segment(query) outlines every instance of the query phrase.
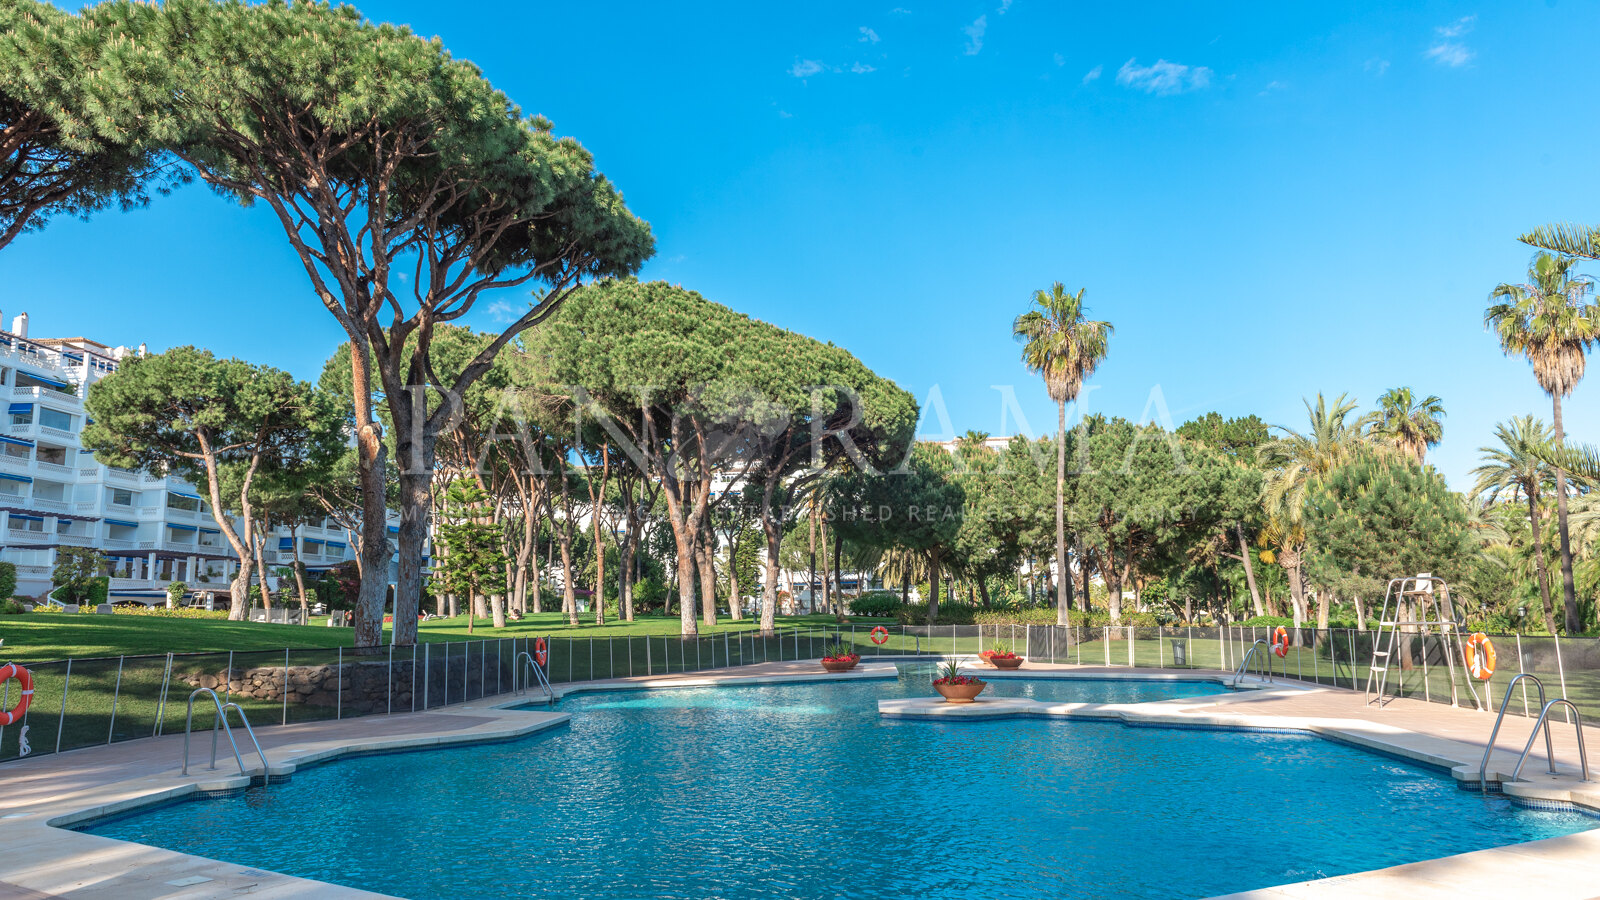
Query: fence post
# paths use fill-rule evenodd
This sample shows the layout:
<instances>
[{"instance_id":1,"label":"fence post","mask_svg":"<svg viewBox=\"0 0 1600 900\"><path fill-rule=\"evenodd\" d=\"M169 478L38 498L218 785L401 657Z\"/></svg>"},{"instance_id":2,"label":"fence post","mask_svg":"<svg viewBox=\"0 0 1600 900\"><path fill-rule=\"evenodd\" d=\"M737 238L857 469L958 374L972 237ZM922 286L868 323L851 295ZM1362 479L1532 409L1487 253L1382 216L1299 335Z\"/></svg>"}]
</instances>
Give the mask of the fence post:
<instances>
[{"instance_id":1,"label":"fence post","mask_svg":"<svg viewBox=\"0 0 1600 900\"><path fill-rule=\"evenodd\" d=\"M337 689L336 698L336 720L342 719L342 685L344 672L342 658L342 646L337 649L336 682ZM392 641L390 646L393 646Z\"/></svg>"},{"instance_id":2,"label":"fence post","mask_svg":"<svg viewBox=\"0 0 1600 900\"><path fill-rule=\"evenodd\" d=\"M651 658L650 640L647 635L644 640L646 645L647 667L647 674L653 675L653 664ZM631 636L630 638L630 645L631 643Z\"/></svg>"},{"instance_id":3,"label":"fence post","mask_svg":"<svg viewBox=\"0 0 1600 900\"><path fill-rule=\"evenodd\" d=\"M64 720L70 682L70 675L72 663L72 659L68 658L65 672L60 715L58 721L58 731L55 752L59 753L64 729Z\"/></svg>"},{"instance_id":4,"label":"fence post","mask_svg":"<svg viewBox=\"0 0 1600 900\"><path fill-rule=\"evenodd\" d=\"M1128 663L1130 668L1136 668L1135 647L1135 631L1134 626L1130 625L1127 629L1128 653Z\"/></svg>"},{"instance_id":5,"label":"fence post","mask_svg":"<svg viewBox=\"0 0 1600 900\"><path fill-rule=\"evenodd\" d=\"M431 644L423 643L424 657L423 696L423 709L427 710L429 706L429 699L431 667ZM413 688L416 675L416 668L414 664L413 669ZM413 692L413 704L415 699L415 692Z\"/></svg>"},{"instance_id":6,"label":"fence post","mask_svg":"<svg viewBox=\"0 0 1600 900\"><path fill-rule=\"evenodd\" d=\"M232 671L234 655L234 651L229 650L226 678L227 676L227 689L225 695L225 702L231 701L231 685L232 679L231 675Z\"/></svg>"},{"instance_id":7,"label":"fence post","mask_svg":"<svg viewBox=\"0 0 1600 900\"><path fill-rule=\"evenodd\" d=\"M110 723L108 727L108 735L107 744L112 743L118 702L120 695L120 683L122 678L125 656L119 654L119 665L114 690L113 703L110 714Z\"/></svg>"},{"instance_id":8,"label":"fence post","mask_svg":"<svg viewBox=\"0 0 1600 900\"><path fill-rule=\"evenodd\" d=\"M1110 662L1109 641L1109 626L1103 626L1103 643L1104 665L1109 668L1111 664Z\"/></svg>"}]
</instances>

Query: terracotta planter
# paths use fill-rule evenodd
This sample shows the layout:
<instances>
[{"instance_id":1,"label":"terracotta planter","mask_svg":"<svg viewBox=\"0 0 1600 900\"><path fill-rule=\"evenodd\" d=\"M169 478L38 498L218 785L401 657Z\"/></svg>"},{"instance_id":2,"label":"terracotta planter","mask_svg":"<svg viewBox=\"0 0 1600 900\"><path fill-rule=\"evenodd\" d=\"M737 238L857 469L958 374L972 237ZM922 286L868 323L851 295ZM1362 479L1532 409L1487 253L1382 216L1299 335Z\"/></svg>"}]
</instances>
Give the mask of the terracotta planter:
<instances>
[{"instance_id":1,"label":"terracotta planter","mask_svg":"<svg viewBox=\"0 0 1600 900\"><path fill-rule=\"evenodd\" d=\"M1015 669L1019 668L1023 661L1022 657L1003 658L999 657L991 657L989 662L997 668L1002 669Z\"/></svg>"},{"instance_id":2,"label":"terracotta planter","mask_svg":"<svg viewBox=\"0 0 1600 900\"><path fill-rule=\"evenodd\" d=\"M943 696L946 702L953 703L972 703L979 694L987 687L987 683L977 679L971 683L963 685L934 684L934 688Z\"/></svg>"},{"instance_id":3,"label":"terracotta planter","mask_svg":"<svg viewBox=\"0 0 1600 900\"><path fill-rule=\"evenodd\" d=\"M843 672L854 668L857 664L859 660L855 659L839 661L825 659L820 661L822 665L828 672Z\"/></svg>"}]
</instances>

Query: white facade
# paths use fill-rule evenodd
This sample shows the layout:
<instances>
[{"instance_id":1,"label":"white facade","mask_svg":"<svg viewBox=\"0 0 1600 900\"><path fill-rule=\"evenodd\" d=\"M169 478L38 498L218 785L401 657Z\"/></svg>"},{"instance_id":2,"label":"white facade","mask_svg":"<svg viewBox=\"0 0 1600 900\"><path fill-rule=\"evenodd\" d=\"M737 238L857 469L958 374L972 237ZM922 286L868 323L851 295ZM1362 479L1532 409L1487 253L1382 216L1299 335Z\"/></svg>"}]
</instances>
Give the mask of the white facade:
<instances>
[{"instance_id":1,"label":"white facade","mask_svg":"<svg viewBox=\"0 0 1600 900\"><path fill-rule=\"evenodd\" d=\"M136 351L109 347L84 338L29 339L26 314L15 319L11 331L0 330L0 395L6 399L5 418L0 420L0 559L18 566L18 597L40 597L51 589L50 578L59 546L82 546L97 549L109 560L111 601L165 602L165 586L172 581L184 581L192 591L210 590L225 593L238 561L221 534L200 491L180 478L158 476L99 465L78 441L86 420L84 402L89 384L116 370L119 359ZM345 532L329 521L298 528L302 560L310 569L323 569L355 555ZM290 564L295 556L287 529L275 529L263 558L268 566Z\"/></svg>"}]
</instances>

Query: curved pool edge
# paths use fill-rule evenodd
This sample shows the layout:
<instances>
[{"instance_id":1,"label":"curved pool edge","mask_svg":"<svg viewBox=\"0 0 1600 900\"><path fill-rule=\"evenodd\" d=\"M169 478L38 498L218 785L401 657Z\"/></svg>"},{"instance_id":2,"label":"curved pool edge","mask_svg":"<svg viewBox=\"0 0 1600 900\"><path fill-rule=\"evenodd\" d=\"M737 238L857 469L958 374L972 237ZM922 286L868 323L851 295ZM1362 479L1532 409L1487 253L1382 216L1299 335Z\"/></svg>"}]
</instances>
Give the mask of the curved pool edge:
<instances>
[{"instance_id":1,"label":"curved pool edge","mask_svg":"<svg viewBox=\"0 0 1600 900\"><path fill-rule=\"evenodd\" d=\"M0 856L0 886L54 897L87 889L130 897L229 897L248 892L287 897L380 897L384 895L70 830L71 826L206 792L246 788L259 766L240 776L179 776L176 766L150 765L154 747L174 746L172 738L144 740L138 754L127 743L43 757L38 767L9 766L25 797L0 809L0 839L11 852ZM1514 896L1536 883L1544 900L1591 897L1600 874L1599 829L1330 878L1251 890L1229 898L1365 897L1405 890L1408 899L1488 889ZM349 756L514 739L565 723L569 714L527 709L527 697L387 717L285 727L266 732L269 773L276 775ZM1120 720L1131 725L1301 731L1437 768L1448 768L1460 781L1468 765L1456 758L1463 754L1433 745L1466 744L1381 723L1335 717L1243 715L1224 707L1249 700L1347 692L1294 682L1267 683L1247 678L1247 692L1129 704L1041 704L1053 716ZM585 683L562 690L560 696L594 690L632 690L895 678L894 666L877 662L850 673L765 672ZM1515 799L1600 812L1600 784L1538 777L1505 785L1505 793ZM985 677L1227 682L1232 676L1221 672L1146 673L1085 667L1031 668L1014 673L985 672ZM358 734L363 723L425 724L442 716L474 719L465 728L401 731L388 735ZM297 739L298 735L332 723L353 731L349 734ZM73 780L74 762L80 761L99 777ZM51 791L56 793L30 803L28 797ZM1470 763L1472 782L1477 780L1476 761Z\"/></svg>"}]
</instances>

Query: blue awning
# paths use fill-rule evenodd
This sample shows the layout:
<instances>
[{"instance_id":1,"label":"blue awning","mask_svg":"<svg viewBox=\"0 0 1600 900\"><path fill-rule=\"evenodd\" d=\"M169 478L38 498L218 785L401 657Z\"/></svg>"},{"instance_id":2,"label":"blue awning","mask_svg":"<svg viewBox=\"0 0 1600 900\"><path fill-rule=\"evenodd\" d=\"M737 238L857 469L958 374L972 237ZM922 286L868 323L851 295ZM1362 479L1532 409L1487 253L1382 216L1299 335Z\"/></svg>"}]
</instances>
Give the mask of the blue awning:
<instances>
[{"instance_id":1,"label":"blue awning","mask_svg":"<svg viewBox=\"0 0 1600 900\"><path fill-rule=\"evenodd\" d=\"M398 526L390 525L388 528L388 533L393 534L398 534L400 530Z\"/></svg>"},{"instance_id":2,"label":"blue awning","mask_svg":"<svg viewBox=\"0 0 1600 900\"><path fill-rule=\"evenodd\" d=\"M9 406L9 413L14 414L30 413L33 407L33 403L11 403Z\"/></svg>"},{"instance_id":3,"label":"blue awning","mask_svg":"<svg viewBox=\"0 0 1600 900\"><path fill-rule=\"evenodd\" d=\"M180 497L188 499L201 500L202 498L197 495L176 491L169 490L167 493Z\"/></svg>"},{"instance_id":4,"label":"blue awning","mask_svg":"<svg viewBox=\"0 0 1600 900\"><path fill-rule=\"evenodd\" d=\"M293 550L293 540L290 538L280 538L278 549L281 550Z\"/></svg>"},{"instance_id":5,"label":"blue awning","mask_svg":"<svg viewBox=\"0 0 1600 900\"><path fill-rule=\"evenodd\" d=\"M71 386L66 382L57 380L30 372L23 371L19 371L18 374L35 380L47 385L58 388L67 388Z\"/></svg>"},{"instance_id":6,"label":"blue awning","mask_svg":"<svg viewBox=\"0 0 1600 900\"><path fill-rule=\"evenodd\" d=\"M20 446L30 447L34 446L33 442L26 440L18 439L2 436L0 436L0 442Z\"/></svg>"},{"instance_id":7,"label":"blue awning","mask_svg":"<svg viewBox=\"0 0 1600 900\"><path fill-rule=\"evenodd\" d=\"M0 473L0 479L4 479L27 483L32 483L32 477L16 475L5 473Z\"/></svg>"},{"instance_id":8,"label":"blue awning","mask_svg":"<svg viewBox=\"0 0 1600 900\"><path fill-rule=\"evenodd\" d=\"M168 527L174 530L190 532L198 531L197 530L196 526L176 523L167 523L167 527Z\"/></svg>"},{"instance_id":9,"label":"blue awning","mask_svg":"<svg viewBox=\"0 0 1600 900\"><path fill-rule=\"evenodd\" d=\"M43 517L15 513L11 513L10 518L14 520L39 521L43 521Z\"/></svg>"},{"instance_id":10,"label":"blue awning","mask_svg":"<svg viewBox=\"0 0 1600 900\"><path fill-rule=\"evenodd\" d=\"M348 546L344 543L340 542L328 541L326 544L327 547L332 548L344 549Z\"/></svg>"},{"instance_id":11,"label":"blue awning","mask_svg":"<svg viewBox=\"0 0 1600 900\"><path fill-rule=\"evenodd\" d=\"M220 530L216 529L204 528L200 528L199 532L203 534L220 534Z\"/></svg>"},{"instance_id":12,"label":"blue awning","mask_svg":"<svg viewBox=\"0 0 1600 900\"><path fill-rule=\"evenodd\" d=\"M105 519L105 524L127 527L137 527L137 523L128 521L109 519Z\"/></svg>"}]
</instances>

